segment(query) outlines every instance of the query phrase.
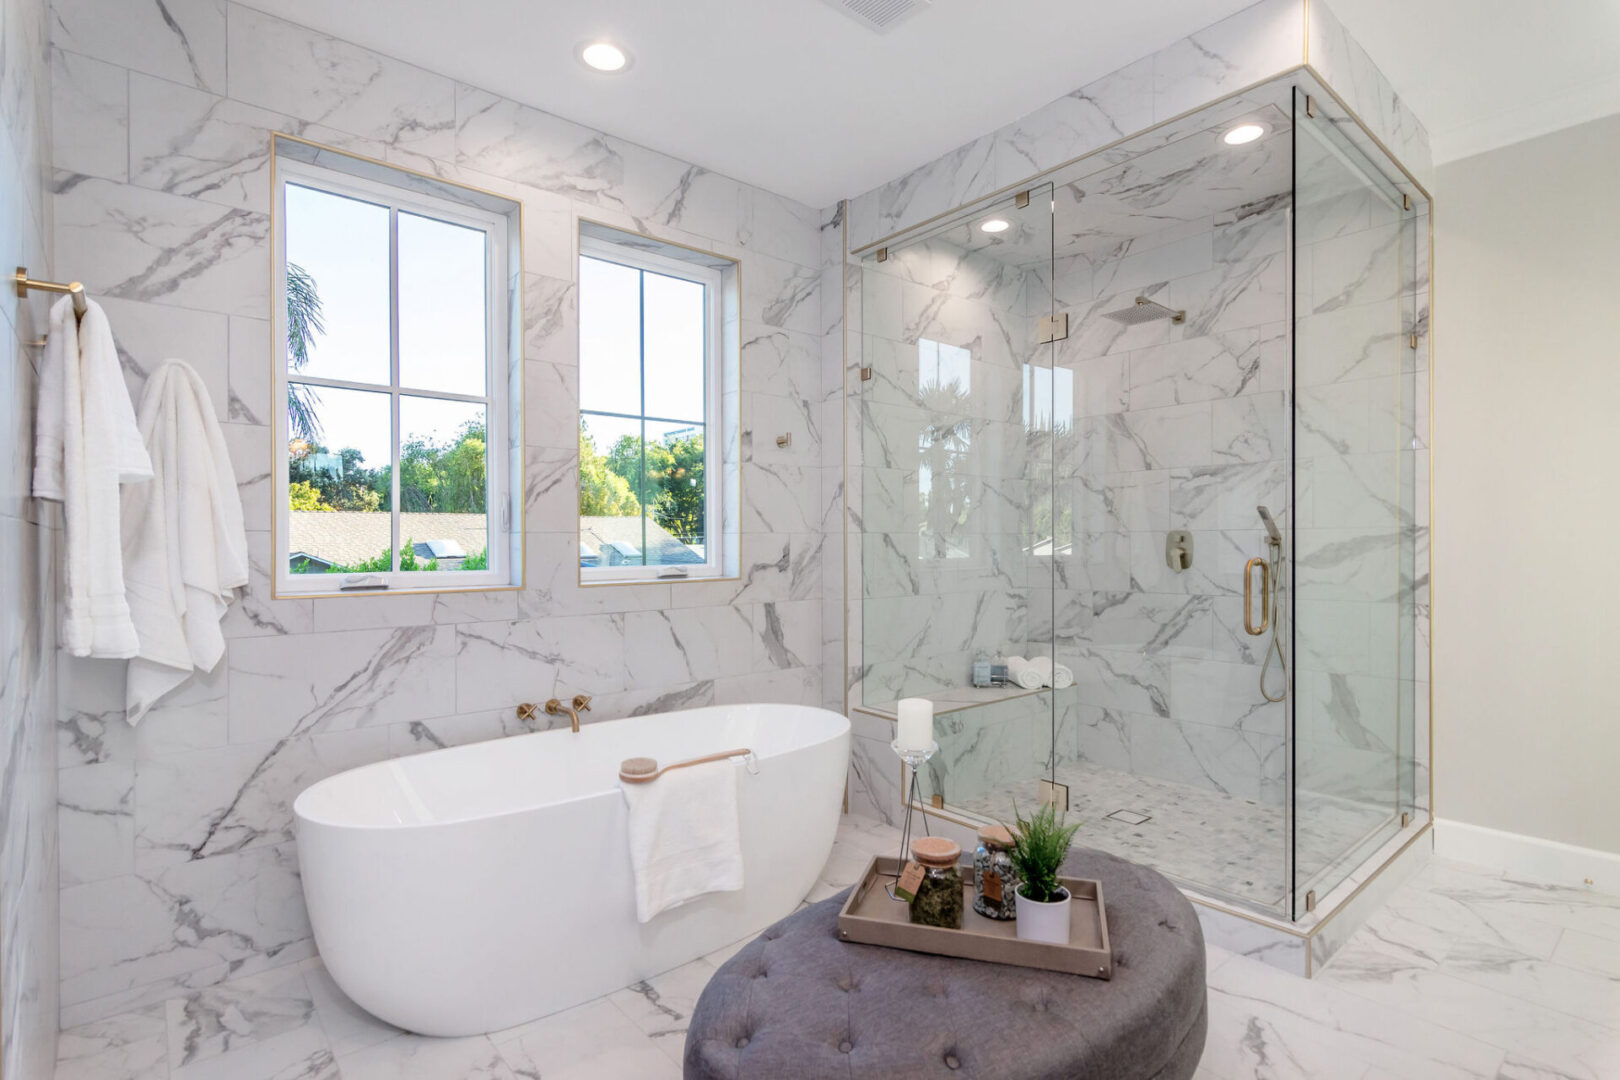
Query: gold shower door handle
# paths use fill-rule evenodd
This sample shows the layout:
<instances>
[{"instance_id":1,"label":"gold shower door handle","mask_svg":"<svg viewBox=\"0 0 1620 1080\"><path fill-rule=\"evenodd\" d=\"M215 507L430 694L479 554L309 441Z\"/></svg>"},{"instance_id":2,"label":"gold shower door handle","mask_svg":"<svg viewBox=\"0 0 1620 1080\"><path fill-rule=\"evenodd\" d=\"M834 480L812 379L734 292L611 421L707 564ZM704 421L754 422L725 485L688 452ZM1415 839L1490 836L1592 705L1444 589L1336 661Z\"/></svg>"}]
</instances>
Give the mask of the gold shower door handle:
<instances>
[{"instance_id":1,"label":"gold shower door handle","mask_svg":"<svg viewBox=\"0 0 1620 1080\"><path fill-rule=\"evenodd\" d=\"M1244 623L1246 632L1252 636L1263 635L1269 626L1270 612L1271 577L1269 564L1263 557L1252 557L1246 564L1244 572L1245 581L1244 590ZM1261 570L1261 619L1257 627L1252 616L1253 596L1253 572L1256 565Z\"/></svg>"}]
</instances>

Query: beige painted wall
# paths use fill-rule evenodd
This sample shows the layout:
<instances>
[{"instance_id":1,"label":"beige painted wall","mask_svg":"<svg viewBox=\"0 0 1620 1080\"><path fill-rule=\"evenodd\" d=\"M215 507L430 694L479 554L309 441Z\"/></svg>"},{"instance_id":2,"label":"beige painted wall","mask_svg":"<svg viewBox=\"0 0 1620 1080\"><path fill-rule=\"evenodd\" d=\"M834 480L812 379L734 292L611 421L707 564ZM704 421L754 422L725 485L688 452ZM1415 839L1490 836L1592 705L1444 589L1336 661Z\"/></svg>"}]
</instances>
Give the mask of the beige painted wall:
<instances>
[{"instance_id":1,"label":"beige painted wall","mask_svg":"<svg viewBox=\"0 0 1620 1080\"><path fill-rule=\"evenodd\" d=\"M1620 119L1617 115L1441 166L1436 181L1435 603L1436 799L1439 817L1620 853L1620 564L1620 293Z\"/></svg>"}]
</instances>

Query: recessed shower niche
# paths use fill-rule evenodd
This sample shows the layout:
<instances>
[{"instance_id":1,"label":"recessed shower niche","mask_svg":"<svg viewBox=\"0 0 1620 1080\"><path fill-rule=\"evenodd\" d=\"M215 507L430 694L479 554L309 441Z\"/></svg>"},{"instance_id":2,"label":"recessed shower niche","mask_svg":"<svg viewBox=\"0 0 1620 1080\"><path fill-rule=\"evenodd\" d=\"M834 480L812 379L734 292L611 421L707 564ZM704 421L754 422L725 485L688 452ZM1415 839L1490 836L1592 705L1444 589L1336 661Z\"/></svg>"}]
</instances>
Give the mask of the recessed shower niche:
<instances>
[{"instance_id":1,"label":"recessed shower niche","mask_svg":"<svg viewBox=\"0 0 1620 1080\"><path fill-rule=\"evenodd\" d=\"M933 699L940 750L922 775L925 810L964 823L1007 820L1046 797L1067 799L1083 843L1146 862L1208 898L1271 917L1297 919L1427 811L1427 377L1428 199L1303 68L851 254L850 320L851 500L851 708L882 717L904 696ZM974 664L1012 657L1052 659L1053 685L975 685Z\"/></svg>"}]
</instances>

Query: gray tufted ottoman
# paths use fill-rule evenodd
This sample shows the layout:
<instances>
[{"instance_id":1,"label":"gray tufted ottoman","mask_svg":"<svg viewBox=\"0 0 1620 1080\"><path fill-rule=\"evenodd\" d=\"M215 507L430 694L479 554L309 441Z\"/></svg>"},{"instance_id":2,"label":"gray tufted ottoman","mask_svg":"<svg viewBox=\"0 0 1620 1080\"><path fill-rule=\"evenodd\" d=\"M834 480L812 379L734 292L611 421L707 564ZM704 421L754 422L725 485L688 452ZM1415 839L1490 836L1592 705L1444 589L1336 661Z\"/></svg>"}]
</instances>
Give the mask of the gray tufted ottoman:
<instances>
[{"instance_id":1,"label":"gray tufted ottoman","mask_svg":"<svg viewBox=\"0 0 1620 1080\"><path fill-rule=\"evenodd\" d=\"M779 921L723 965L705 988L692 1016L683 1059L685 1080L859 1080L972 1077L981 1080L1186 1080L1194 1074L1204 1046L1207 1021L1204 948L1200 926L1191 905L1171 883L1154 871L1101 852L1077 848L1066 863L1065 873L1101 881L1114 957L1112 981L843 942L836 935L843 893Z\"/></svg>"}]
</instances>

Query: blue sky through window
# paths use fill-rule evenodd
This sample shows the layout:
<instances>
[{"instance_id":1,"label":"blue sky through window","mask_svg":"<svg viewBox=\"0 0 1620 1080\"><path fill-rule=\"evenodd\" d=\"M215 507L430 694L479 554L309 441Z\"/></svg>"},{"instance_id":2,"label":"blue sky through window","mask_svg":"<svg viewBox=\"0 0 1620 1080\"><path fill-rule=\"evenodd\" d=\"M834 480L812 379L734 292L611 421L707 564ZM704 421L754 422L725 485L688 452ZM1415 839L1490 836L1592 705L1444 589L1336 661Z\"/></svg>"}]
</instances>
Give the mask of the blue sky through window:
<instances>
[{"instance_id":1,"label":"blue sky through window","mask_svg":"<svg viewBox=\"0 0 1620 1080\"><path fill-rule=\"evenodd\" d=\"M326 330L311 342L309 363L300 371L288 370L294 382L302 375L386 385L390 383L389 250L387 207L290 183L286 187L285 258L314 277ZM476 230L401 211L399 264L402 380L407 387L482 396L485 392L486 323L485 235ZM390 419L383 394L314 387L325 443L333 452L352 447L359 450L370 468L391 462ZM412 397L412 408L402 410L402 443L417 435L442 444L451 441L472 410L482 415L481 406Z\"/></svg>"}]
</instances>

